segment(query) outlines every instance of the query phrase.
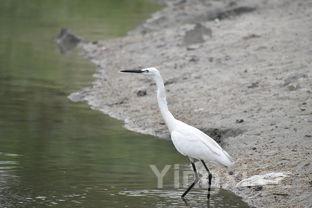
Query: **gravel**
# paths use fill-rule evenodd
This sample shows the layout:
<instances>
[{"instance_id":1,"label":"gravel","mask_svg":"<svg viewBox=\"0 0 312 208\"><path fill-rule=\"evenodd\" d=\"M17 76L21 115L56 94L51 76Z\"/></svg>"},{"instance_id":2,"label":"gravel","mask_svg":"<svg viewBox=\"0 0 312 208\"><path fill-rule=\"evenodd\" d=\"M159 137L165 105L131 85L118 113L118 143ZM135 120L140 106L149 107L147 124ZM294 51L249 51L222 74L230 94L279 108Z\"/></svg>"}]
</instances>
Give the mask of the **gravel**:
<instances>
[{"instance_id":1,"label":"gravel","mask_svg":"<svg viewBox=\"0 0 312 208\"><path fill-rule=\"evenodd\" d=\"M84 42L80 45L83 55L96 65L98 69L92 85L74 94L75 100L87 101L92 107L123 121L128 129L169 139L168 131L160 116L156 100L155 85L144 77L118 73L121 69L155 66L160 70L165 80L169 107L176 118L203 130L217 140L236 160L236 166L230 170L219 168L212 168L214 174L229 179L219 185L236 193L252 207L312 207L312 191L311 187L312 173L311 157L312 153L312 38L312 4L311 0L231 1L208 1L192 0L174 1L162 1L166 6L124 37L106 41L97 41L93 43ZM253 188L236 188L235 184L244 178L254 175L273 171L290 173L290 177L283 180L280 184Z\"/></svg>"}]
</instances>

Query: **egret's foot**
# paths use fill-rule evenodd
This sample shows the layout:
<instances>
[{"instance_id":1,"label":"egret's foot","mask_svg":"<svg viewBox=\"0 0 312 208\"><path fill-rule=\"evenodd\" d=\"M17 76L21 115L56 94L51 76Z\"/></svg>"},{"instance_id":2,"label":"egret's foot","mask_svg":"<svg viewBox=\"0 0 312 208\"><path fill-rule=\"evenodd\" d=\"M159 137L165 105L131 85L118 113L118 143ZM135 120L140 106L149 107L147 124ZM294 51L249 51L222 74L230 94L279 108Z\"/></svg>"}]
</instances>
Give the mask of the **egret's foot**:
<instances>
[{"instance_id":1,"label":"egret's foot","mask_svg":"<svg viewBox=\"0 0 312 208\"><path fill-rule=\"evenodd\" d=\"M210 200L208 198L207 203L207 208L211 207L210 206Z\"/></svg>"},{"instance_id":2,"label":"egret's foot","mask_svg":"<svg viewBox=\"0 0 312 208\"><path fill-rule=\"evenodd\" d=\"M189 202L188 204L188 199L185 198L181 196L181 198L185 204L186 207L190 207Z\"/></svg>"}]
</instances>

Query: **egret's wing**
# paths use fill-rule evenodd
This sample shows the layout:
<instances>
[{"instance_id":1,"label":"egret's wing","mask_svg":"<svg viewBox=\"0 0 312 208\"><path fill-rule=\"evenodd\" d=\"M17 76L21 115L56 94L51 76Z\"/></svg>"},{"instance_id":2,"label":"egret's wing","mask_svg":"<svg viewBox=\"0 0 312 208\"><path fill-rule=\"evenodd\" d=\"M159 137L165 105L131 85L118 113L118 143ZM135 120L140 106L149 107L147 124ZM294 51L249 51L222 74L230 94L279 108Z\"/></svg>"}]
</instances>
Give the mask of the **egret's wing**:
<instances>
[{"instance_id":1,"label":"egret's wing","mask_svg":"<svg viewBox=\"0 0 312 208\"><path fill-rule=\"evenodd\" d=\"M181 130L183 131L178 130L174 131L171 133L171 137L173 142L176 147L179 146L183 145L184 146L180 149L186 150L191 149L193 146L194 151L195 151L199 152L200 150L207 151L207 150L216 155L220 155L218 150L222 148L213 140L209 137L210 141L204 138L200 135L193 132L185 131L185 129ZM180 152L178 148L176 149ZM189 152L191 151L186 151Z\"/></svg>"},{"instance_id":2,"label":"egret's wing","mask_svg":"<svg viewBox=\"0 0 312 208\"><path fill-rule=\"evenodd\" d=\"M221 148L220 145L207 135L201 131L193 127L183 123L180 127L175 129L171 134L172 140L177 149L181 154L200 159L214 161L218 163L222 164L226 166L229 166L233 164L233 160L228 153Z\"/></svg>"}]
</instances>

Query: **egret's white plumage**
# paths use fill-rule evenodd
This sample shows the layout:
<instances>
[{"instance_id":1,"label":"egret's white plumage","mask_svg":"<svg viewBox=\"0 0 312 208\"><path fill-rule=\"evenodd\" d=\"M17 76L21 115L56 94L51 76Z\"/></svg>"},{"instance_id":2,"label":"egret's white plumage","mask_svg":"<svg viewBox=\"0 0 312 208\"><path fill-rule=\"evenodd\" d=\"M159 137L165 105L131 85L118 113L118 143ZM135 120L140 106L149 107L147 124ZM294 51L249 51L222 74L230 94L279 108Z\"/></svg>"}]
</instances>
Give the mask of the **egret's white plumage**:
<instances>
[{"instance_id":1,"label":"egret's white plumage","mask_svg":"<svg viewBox=\"0 0 312 208\"><path fill-rule=\"evenodd\" d=\"M167 105L166 97L166 93L163 80L159 72L156 68L146 68L139 70L124 70L123 72L141 73L146 75L152 78L156 82L157 90L157 99L160 111L165 122L170 132L171 138L174 145L178 152L188 157L193 161L197 159L203 162L208 161L225 166L230 166L234 164L233 160L228 153L219 146L220 145L207 135L198 129L187 124L174 118L174 117L170 112ZM196 169L193 163L192 163L195 174L197 174ZM183 197L193 185L181 196ZM210 173L208 169L204 163L206 169Z\"/></svg>"},{"instance_id":2,"label":"egret's white plumage","mask_svg":"<svg viewBox=\"0 0 312 208\"><path fill-rule=\"evenodd\" d=\"M191 158L206 161L210 161L214 163L226 166L230 166L234 164L233 160L226 151L221 148L218 143L217 143L211 138L205 134L201 131L191 126L180 121L176 120L175 129L170 133L172 141L177 150L182 154Z\"/></svg>"}]
</instances>

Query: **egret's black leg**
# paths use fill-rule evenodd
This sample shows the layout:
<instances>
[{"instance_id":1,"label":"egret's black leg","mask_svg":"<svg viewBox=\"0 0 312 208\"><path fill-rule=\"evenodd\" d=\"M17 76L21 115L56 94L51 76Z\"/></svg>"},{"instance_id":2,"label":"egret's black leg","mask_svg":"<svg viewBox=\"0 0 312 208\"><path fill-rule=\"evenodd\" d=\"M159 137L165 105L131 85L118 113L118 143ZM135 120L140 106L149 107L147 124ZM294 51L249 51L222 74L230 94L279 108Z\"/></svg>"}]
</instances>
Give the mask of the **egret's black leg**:
<instances>
[{"instance_id":1,"label":"egret's black leg","mask_svg":"<svg viewBox=\"0 0 312 208\"><path fill-rule=\"evenodd\" d=\"M199 180L199 178L196 168L195 164L191 161L191 163L193 170L195 174L195 179L194 181L182 195L181 197L184 198L185 196L193 187Z\"/></svg>"},{"instance_id":2,"label":"egret's black leg","mask_svg":"<svg viewBox=\"0 0 312 208\"><path fill-rule=\"evenodd\" d=\"M203 164L205 168L208 173L208 180L209 178L208 183L208 191L207 198L209 199L210 198L210 194L211 186L212 175L208 168L203 160L200 161L203 163Z\"/></svg>"}]
</instances>

